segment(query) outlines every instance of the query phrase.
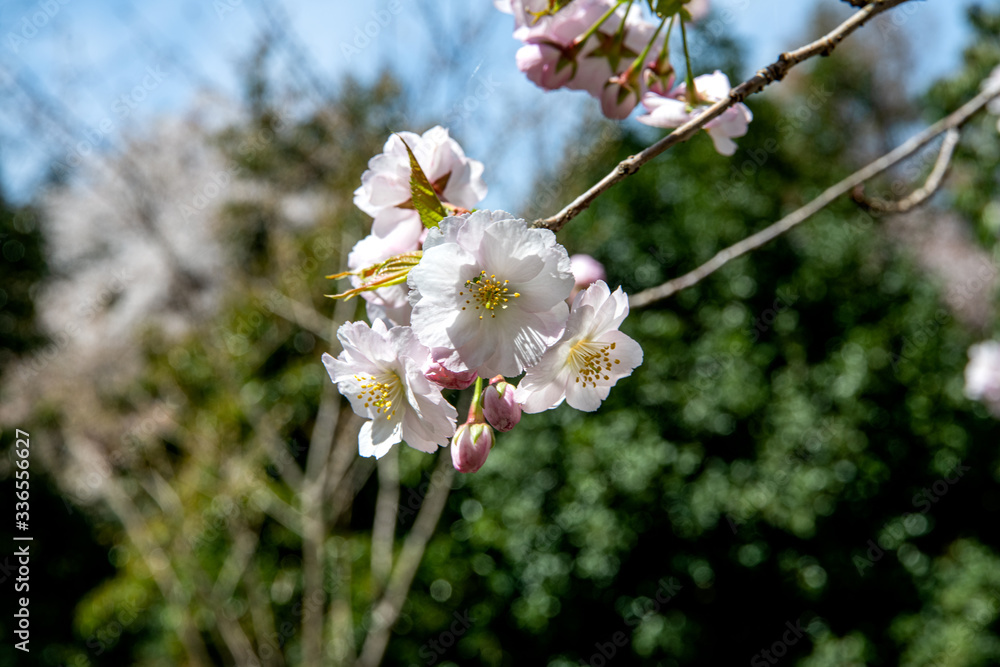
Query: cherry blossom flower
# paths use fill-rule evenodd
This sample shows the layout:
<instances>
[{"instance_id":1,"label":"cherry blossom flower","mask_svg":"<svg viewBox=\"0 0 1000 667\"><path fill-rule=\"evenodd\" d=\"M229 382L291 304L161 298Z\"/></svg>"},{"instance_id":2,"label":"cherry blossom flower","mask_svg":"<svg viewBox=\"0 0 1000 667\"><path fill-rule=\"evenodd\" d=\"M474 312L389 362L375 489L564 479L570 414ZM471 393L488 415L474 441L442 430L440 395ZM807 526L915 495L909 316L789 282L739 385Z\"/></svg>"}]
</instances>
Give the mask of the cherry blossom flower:
<instances>
[{"instance_id":1,"label":"cherry blossom flower","mask_svg":"<svg viewBox=\"0 0 1000 667\"><path fill-rule=\"evenodd\" d=\"M332 380L357 414L370 419L362 426L359 436L360 455L380 458L396 443L402 441L420 451L431 452L446 444L454 431L458 412L442 397L440 389L423 375L422 366L430 351L420 344L409 327L388 327L381 321L377 321L370 327L365 322L348 322L341 326L337 335L344 349L336 359L325 352L321 358Z\"/></svg>"},{"instance_id":2,"label":"cherry blossom flower","mask_svg":"<svg viewBox=\"0 0 1000 667\"><path fill-rule=\"evenodd\" d=\"M354 192L354 202L360 209L374 218L372 233L380 237L386 237L398 226L405 226L409 235L418 236L422 228L419 214L411 206L410 159L403 141L409 146L428 179L433 185L442 201L466 209L474 208L486 195L488 189L482 178L484 168L481 162L467 158L461 146L449 136L448 130L437 125L420 135L408 131L390 136L381 153L370 160L362 178L362 185Z\"/></svg>"},{"instance_id":3,"label":"cherry blossom flower","mask_svg":"<svg viewBox=\"0 0 1000 667\"><path fill-rule=\"evenodd\" d=\"M610 13L616 4L613 0L574 0L554 14L538 14L549 6L544 0L514 0L503 7L515 15L515 37L526 43L517 53L517 65L536 85L549 90L565 87L575 90L585 90L601 101L603 113L610 118L626 118L639 101L643 83L639 66L634 67L634 59L649 46L659 51L663 43L654 25L645 20L637 6L628 11L621 7Z\"/></svg>"},{"instance_id":4,"label":"cherry blossom flower","mask_svg":"<svg viewBox=\"0 0 1000 667\"><path fill-rule=\"evenodd\" d=\"M604 281L597 281L576 297L563 336L542 358L538 364L528 369L515 392L515 397L525 412L535 413L554 408L565 400L571 407L584 411L595 411L618 380L629 375L642 361L642 350L636 342L618 329L628 312L628 298L619 287L613 294Z\"/></svg>"},{"instance_id":5,"label":"cherry blossom flower","mask_svg":"<svg viewBox=\"0 0 1000 667\"><path fill-rule=\"evenodd\" d=\"M965 393L969 398L984 403L994 415L1000 417L1000 341L988 341L971 346L968 351L970 361L965 370Z\"/></svg>"},{"instance_id":6,"label":"cherry blossom flower","mask_svg":"<svg viewBox=\"0 0 1000 667\"><path fill-rule=\"evenodd\" d=\"M419 340L428 347L453 349L466 369L485 377L497 375L514 376L538 361L547 348L560 338L568 312L565 300L574 285L568 255L550 230L528 228L525 221L503 211L481 210L465 216L446 218L427 235L420 263L409 272L410 300L413 305L412 326Z\"/></svg>"},{"instance_id":7,"label":"cherry blossom flower","mask_svg":"<svg viewBox=\"0 0 1000 667\"><path fill-rule=\"evenodd\" d=\"M699 116L709 106L728 97L731 90L729 79L725 74L718 70L712 74L700 76L694 79L695 86L700 102L694 106L690 102L686 83L682 83L665 96L650 91L644 94L642 101L649 112L636 118L645 124L662 128L676 128ZM723 155L732 155L738 146L730 139L745 135L752 117L751 111L742 103L738 103L705 125L704 129L708 132L717 151Z\"/></svg>"},{"instance_id":8,"label":"cherry blossom flower","mask_svg":"<svg viewBox=\"0 0 1000 667\"><path fill-rule=\"evenodd\" d=\"M517 67L533 82L540 87L551 90L566 86L576 89L596 89L599 96L602 85L613 73L605 58L596 59L594 64L604 63L598 71L591 67L580 67L580 63L600 45L596 38L579 41L612 5L606 0L577 0L554 14L542 16L535 20L523 5L515 0L515 37L525 43L516 54Z\"/></svg>"}]
</instances>

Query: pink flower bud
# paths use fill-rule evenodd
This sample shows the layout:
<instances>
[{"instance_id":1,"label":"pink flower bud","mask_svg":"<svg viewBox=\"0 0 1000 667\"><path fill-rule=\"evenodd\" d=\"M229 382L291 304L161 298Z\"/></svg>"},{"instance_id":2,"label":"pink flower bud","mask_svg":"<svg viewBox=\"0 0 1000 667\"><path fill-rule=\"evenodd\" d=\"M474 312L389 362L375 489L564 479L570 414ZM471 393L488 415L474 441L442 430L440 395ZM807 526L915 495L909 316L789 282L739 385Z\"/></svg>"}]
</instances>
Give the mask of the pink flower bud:
<instances>
[{"instance_id":1,"label":"pink flower bud","mask_svg":"<svg viewBox=\"0 0 1000 667\"><path fill-rule=\"evenodd\" d=\"M676 77L674 69L664 53L664 57L654 60L649 61L642 72L643 82L648 91L664 96L668 95L674 86Z\"/></svg>"},{"instance_id":2,"label":"pink flower bud","mask_svg":"<svg viewBox=\"0 0 1000 667\"><path fill-rule=\"evenodd\" d=\"M602 112L607 118L618 120L626 119L639 102L639 96L638 87L628 77L628 73L611 78L604 87L600 98L601 102Z\"/></svg>"},{"instance_id":3,"label":"pink flower bud","mask_svg":"<svg viewBox=\"0 0 1000 667\"><path fill-rule=\"evenodd\" d=\"M424 374L430 381L444 388L451 389L464 389L470 386L475 380L477 376L476 371L466 370L452 370L456 365L453 351L442 348L433 348L429 357L423 368Z\"/></svg>"},{"instance_id":4,"label":"pink flower bud","mask_svg":"<svg viewBox=\"0 0 1000 667\"><path fill-rule=\"evenodd\" d=\"M494 443L493 429L487 424L479 423L467 423L459 426L456 430L451 443L451 450L454 468L459 472L470 473L478 471L484 464Z\"/></svg>"},{"instance_id":5,"label":"pink flower bud","mask_svg":"<svg viewBox=\"0 0 1000 667\"><path fill-rule=\"evenodd\" d=\"M592 257L585 254L576 254L570 257L571 269L575 283L575 291L585 288L597 281L606 279L605 269L602 264Z\"/></svg>"},{"instance_id":6,"label":"pink flower bud","mask_svg":"<svg viewBox=\"0 0 1000 667\"><path fill-rule=\"evenodd\" d=\"M518 424L521 418L521 406L514 399L515 387L504 381L501 376L498 381L496 377L484 391L483 400L483 412L487 420L497 431L504 432L508 431Z\"/></svg>"}]
</instances>

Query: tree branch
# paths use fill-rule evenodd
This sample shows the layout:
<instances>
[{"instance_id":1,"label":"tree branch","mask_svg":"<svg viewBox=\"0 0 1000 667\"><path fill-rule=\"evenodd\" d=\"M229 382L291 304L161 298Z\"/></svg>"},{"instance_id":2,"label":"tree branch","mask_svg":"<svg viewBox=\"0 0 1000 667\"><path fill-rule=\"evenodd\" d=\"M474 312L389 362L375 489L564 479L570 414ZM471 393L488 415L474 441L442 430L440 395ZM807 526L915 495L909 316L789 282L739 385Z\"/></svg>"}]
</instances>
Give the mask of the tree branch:
<instances>
[{"instance_id":1,"label":"tree branch","mask_svg":"<svg viewBox=\"0 0 1000 667\"><path fill-rule=\"evenodd\" d=\"M792 67L817 55L828 56L840 42L875 16L909 0L873 0L827 35L794 51L782 53L776 61L767 67L758 71L754 76L731 90L729 97L713 105L697 117L681 126L651 146L619 163L615 169L557 214L551 217L533 221L532 227L549 229L557 232L570 220L588 208L597 197L614 185L639 170L642 166L668 149L691 138L708 123L745 98L762 90L772 83L783 79Z\"/></svg>"},{"instance_id":2,"label":"tree branch","mask_svg":"<svg viewBox=\"0 0 1000 667\"><path fill-rule=\"evenodd\" d=\"M435 530L449 494L454 473L449 452L441 449L431 480L427 494L420 508L411 531L407 536L384 595L376 604L371 613L372 627L364 642L360 656L354 667L376 667L381 661L387 646L391 630L399 615L424 554L425 549Z\"/></svg>"},{"instance_id":3,"label":"tree branch","mask_svg":"<svg viewBox=\"0 0 1000 667\"><path fill-rule=\"evenodd\" d=\"M905 213L923 203L936 193L941 186L949 168L955 149L960 139L960 130L953 128L947 132L943 141L934 167L923 185L906 197L898 201L890 201L878 199L869 199L865 197L863 184L856 187L852 193L852 198L865 209L881 213Z\"/></svg>"},{"instance_id":4,"label":"tree branch","mask_svg":"<svg viewBox=\"0 0 1000 667\"><path fill-rule=\"evenodd\" d=\"M844 194L908 157L941 134L960 127L985 106L991 100L1000 96L1000 88L993 88L982 92L957 110L913 137L900 146L829 188L809 203L755 234L717 253L712 259L688 273L656 287L645 290L630 297L630 308L638 308L668 297L699 282L729 262L769 242L810 217Z\"/></svg>"},{"instance_id":5,"label":"tree branch","mask_svg":"<svg viewBox=\"0 0 1000 667\"><path fill-rule=\"evenodd\" d=\"M393 556L393 546L400 495L399 476L399 447L394 447L377 462L378 490L372 534L371 559L371 573L374 598L381 595L391 573Z\"/></svg>"}]
</instances>

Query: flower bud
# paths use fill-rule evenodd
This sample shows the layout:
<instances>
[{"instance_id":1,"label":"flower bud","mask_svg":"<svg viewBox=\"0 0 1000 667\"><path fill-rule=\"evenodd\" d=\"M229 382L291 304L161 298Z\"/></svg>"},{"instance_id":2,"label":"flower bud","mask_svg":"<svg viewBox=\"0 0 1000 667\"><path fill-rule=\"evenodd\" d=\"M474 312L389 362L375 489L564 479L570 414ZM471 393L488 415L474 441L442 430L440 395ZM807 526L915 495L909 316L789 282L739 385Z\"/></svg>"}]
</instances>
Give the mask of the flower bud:
<instances>
[{"instance_id":1,"label":"flower bud","mask_svg":"<svg viewBox=\"0 0 1000 667\"><path fill-rule=\"evenodd\" d=\"M520 422L522 410L520 404L515 401L514 397L515 387L503 380L501 376L497 376L484 391L483 400L483 412L487 420L497 431L505 432L510 430Z\"/></svg>"},{"instance_id":2,"label":"flower bud","mask_svg":"<svg viewBox=\"0 0 1000 667\"><path fill-rule=\"evenodd\" d=\"M643 82L646 89L659 95L666 96L673 89L676 77L675 71L665 53L664 55L655 60L652 60L648 62L642 72Z\"/></svg>"},{"instance_id":3,"label":"flower bud","mask_svg":"<svg viewBox=\"0 0 1000 667\"><path fill-rule=\"evenodd\" d=\"M584 254L575 254L570 257L571 269L576 286L580 288L584 288L597 281L606 279L605 270L602 264L591 256Z\"/></svg>"},{"instance_id":4,"label":"flower bud","mask_svg":"<svg viewBox=\"0 0 1000 667\"><path fill-rule=\"evenodd\" d=\"M458 426L451 442L451 450L454 468L459 472L468 473L473 473L479 470L485 462L494 443L493 429L487 424L479 423L468 423Z\"/></svg>"}]
</instances>

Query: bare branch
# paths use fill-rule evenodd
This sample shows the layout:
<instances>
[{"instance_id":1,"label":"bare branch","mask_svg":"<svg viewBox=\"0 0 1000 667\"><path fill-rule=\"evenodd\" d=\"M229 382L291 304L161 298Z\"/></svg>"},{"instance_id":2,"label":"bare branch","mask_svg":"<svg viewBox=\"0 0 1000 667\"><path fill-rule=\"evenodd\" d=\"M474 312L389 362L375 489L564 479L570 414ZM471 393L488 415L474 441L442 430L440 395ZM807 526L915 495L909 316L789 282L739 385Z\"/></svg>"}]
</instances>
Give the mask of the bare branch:
<instances>
[{"instance_id":1,"label":"bare branch","mask_svg":"<svg viewBox=\"0 0 1000 667\"><path fill-rule=\"evenodd\" d=\"M1000 88L992 88L981 93L954 112L913 137L900 146L829 188L809 203L755 234L717 253L712 259L690 272L656 287L645 290L630 297L630 307L638 308L668 297L699 282L729 262L763 245L804 221L843 195L911 155L941 134L960 127L992 100L1000 95Z\"/></svg>"},{"instance_id":2,"label":"bare branch","mask_svg":"<svg viewBox=\"0 0 1000 667\"><path fill-rule=\"evenodd\" d=\"M642 166L668 149L691 138L708 123L745 98L762 90L772 83L783 79L792 67L817 55L828 56L840 42L875 16L909 0L873 0L827 35L795 51L782 53L776 61L767 67L758 71L754 76L731 90L729 97L713 105L701 114L643 151L624 160L609 174L554 216L534 221L531 226L558 231L570 220L586 209L600 195L614 185L639 170Z\"/></svg>"},{"instance_id":3,"label":"bare branch","mask_svg":"<svg viewBox=\"0 0 1000 667\"><path fill-rule=\"evenodd\" d=\"M435 530L449 494L454 473L449 453L443 450L438 456L437 463L425 498L418 513L413 526L405 541L385 593L371 611L372 625L355 667L376 667L381 661L387 646L391 629L398 617L409 591L427 545Z\"/></svg>"},{"instance_id":4,"label":"bare branch","mask_svg":"<svg viewBox=\"0 0 1000 667\"><path fill-rule=\"evenodd\" d=\"M865 197L863 184L856 187L852 193L852 198L865 209L881 213L904 213L922 204L937 192L941 186L949 168L956 147L960 139L960 130L953 128L947 132L943 141L934 167L923 185L906 197L898 201L890 201L878 199L869 199Z\"/></svg>"},{"instance_id":5,"label":"bare branch","mask_svg":"<svg viewBox=\"0 0 1000 667\"><path fill-rule=\"evenodd\" d=\"M393 545L400 494L399 479L399 447L394 447L377 462L378 490L372 536L371 559L371 569L373 584L373 598L380 596L388 580L392 567Z\"/></svg>"},{"instance_id":6,"label":"bare branch","mask_svg":"<svg viewBox=\"0 0 1000 667\"><path fill-rule=\"evenodd\" d=\"M309 305L297 301L275 290L273 293L279 297L266 301L265 307L272 313L300 327L325 341L330 342L334 339L334 335L331 331L331 321Z\"/></svg>"}]
</instances>

